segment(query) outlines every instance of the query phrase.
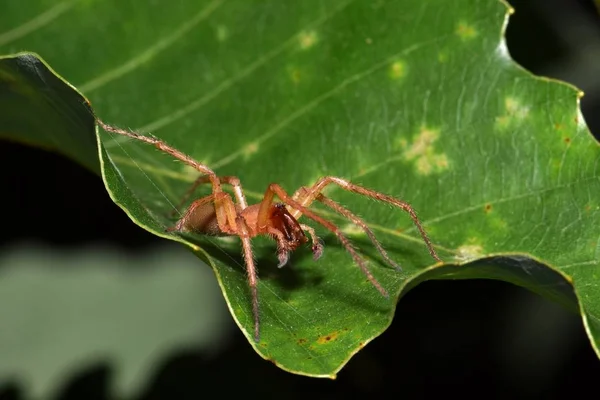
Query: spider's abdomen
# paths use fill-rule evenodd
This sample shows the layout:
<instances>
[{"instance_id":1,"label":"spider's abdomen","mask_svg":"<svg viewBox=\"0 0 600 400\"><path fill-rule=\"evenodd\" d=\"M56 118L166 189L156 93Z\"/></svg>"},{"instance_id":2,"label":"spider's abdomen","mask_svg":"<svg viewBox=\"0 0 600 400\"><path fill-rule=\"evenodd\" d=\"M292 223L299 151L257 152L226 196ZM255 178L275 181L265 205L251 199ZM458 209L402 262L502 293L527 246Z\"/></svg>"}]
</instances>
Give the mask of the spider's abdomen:
<instances>
[{"instance_id":1,"label":"spider's abdomen","mask_svg":"<svg viewBox=\"0 0 600 400\"><path fill-rule=\"evenodd\" d=\"M195 209L188 211L183 228L183 230L190 232L201 234L219 236L228 235L220 229L217 219L214 204L211 202L195 208Z\"/></svg>"}]
</instances>

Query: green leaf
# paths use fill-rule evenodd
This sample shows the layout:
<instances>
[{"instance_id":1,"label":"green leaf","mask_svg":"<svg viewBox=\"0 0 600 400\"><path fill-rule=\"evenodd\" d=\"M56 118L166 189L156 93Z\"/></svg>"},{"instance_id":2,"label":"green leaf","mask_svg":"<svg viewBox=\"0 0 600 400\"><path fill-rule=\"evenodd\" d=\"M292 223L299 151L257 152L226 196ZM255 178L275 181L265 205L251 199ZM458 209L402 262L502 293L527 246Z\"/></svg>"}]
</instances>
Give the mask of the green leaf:
<instances>
[{"instance_id":1,"label":"green leaf","mask_svg":"<svg viewBox=\"0 0 600 400\"><path fill-rule=\"evenodd\" d=\"M137 398L166 357L183 348L200 348L209 353L222 346L226 331L227 311L220 303L219 289L209 271L198 269L195 256L176 251L173 246L163 246L134 258L109 248L88 248L73 252L62 252L35 245L25 245L4 252L0 258L0 319L5 329L0 330L0 383L16 379L27 388L28 398L55 398L74 373L99 364L110 363L115 375L110 379L112 398ZM171 268L163 268L168 262Z\"/></svg>"},{"instance_id":2,"label":"green leaf","mask_svg":"<svg viewBox=\"0 0 600 400\"><path fill-rule=\"evenodd\" d=\"M580 311L596 352L600 341L600 292L598 288L600 193L599 149L578 111L579 92L569 85L533 76L511 61L502 34L510 9L503 3L489 0L280 2L274 1L191 1L140 8L128 3L83 1L71 5L42 26L19 37L0 35L5 51L25 48L38 52L90 99L95 111L105 122L156 136L216 170L218 174L239 176L250 202L258 202L269 183L278 182L291 192L329 174L402 198L415 207L446 265L434 265L407 214L333 187L326 193L364 218L405 272L399 273L383 263L371 243L348 222L316 207L346 231L370 263L372 272L393 297L385 300L371 285L332 235L319 230L326 243L325 255L315 263L308 250L296 252L287 268L277 270L274 243L256 239L254 248L260 276L261 342L255 345L250 300L239 242L192 235L176 236L163 232L175 222L167 216L195 178L197 173L147 145L101 133L102 171L109 194L137 224L160 236L189 244L214 270L234 318L260 355L292 373L333 377L349 358L390 324L398 297L425 279L498 278L530 289ZM38 0L37 9L0 16L0 26L19 28L57 8ZM82 136L93 128L89 121L78 125ZM28 134L44 135L39 129Z\"/></svg>"},{"instance_id":3,"label":"green leaf","mask_svg":"<svg viewBox=\"0 0 600 400\"><path fill-rule=\"evenodd\" d=\"M93 133L94 119L81 95L74 90L72 86L60 78L46 65L33 54L24 53L16 57L3 58L0 67L0 125L0 138L10 139L33 144L53 151L60 152L95 172L100 172L97 158L96 139Z\"/></svg>"}]
</instances>

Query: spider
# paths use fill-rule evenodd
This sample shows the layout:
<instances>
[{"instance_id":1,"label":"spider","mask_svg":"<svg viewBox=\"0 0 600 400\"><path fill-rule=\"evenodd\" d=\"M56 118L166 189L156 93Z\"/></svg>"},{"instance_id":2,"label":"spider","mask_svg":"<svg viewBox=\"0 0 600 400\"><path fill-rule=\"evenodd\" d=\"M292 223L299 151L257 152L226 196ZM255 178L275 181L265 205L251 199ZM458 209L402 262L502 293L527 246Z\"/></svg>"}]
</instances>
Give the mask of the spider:
<instances>
[{"instance_id":1,"label":"spider","mask_svg":"<svg viewBox=\"0 0 600 400\"><path fill-rule=\"evenodd\" d=\"M387 195L352 183L346 179L330 176L321 178L310 187L300 187L291 197L278 183L271 183L267 188L261 201L256 204L248 204L239 179L234 176L219 176L210 168L155 137L143 135L106 124L96 117L97 122L105 131L129 137L149 144L191 166L202 173L185 195L178 208L184 203L199 185L210 183L213 193L192 202L183 215L173 226L166 229L167 232L189 232L208 235L223 236L238 236L241 240L251 296L254 322L254 341L260 342L260 321L257 271L252 250L251 239L260 235L267 235L277 242L278 267L283 267L288 262L290 253L310 240L314 260L318 260L323 252L323 246L313 228L298 221L300 217L304 216L321 225L335 235L356 264L375 288L385 297L389 297L388 293L372 274L365 261L358 253L337 225L312 211L310 207L314 201L318 201L352 222L363 230L384 260L397 270L402 270L389 256L366 223L360 218L338 203L322 194L323 189L330 185L336 185L345 190L390 204L408 213L418 230L432 257L437 261L441 261L412 207L407 203ZM223 190L223 185L231 185L235 198L235 202L229 193ZM279 198L280 202L275 202L275 197Z\"/></svg>"}]
</instances>

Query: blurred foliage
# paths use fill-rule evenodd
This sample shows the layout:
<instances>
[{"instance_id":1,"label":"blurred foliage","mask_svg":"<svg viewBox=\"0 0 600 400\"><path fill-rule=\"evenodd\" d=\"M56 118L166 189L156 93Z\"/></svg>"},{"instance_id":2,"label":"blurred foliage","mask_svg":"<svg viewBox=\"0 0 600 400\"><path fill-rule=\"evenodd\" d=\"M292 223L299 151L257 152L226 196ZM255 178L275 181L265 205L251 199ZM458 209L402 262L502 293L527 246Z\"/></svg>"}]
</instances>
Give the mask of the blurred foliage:
<instances>
[{"instance_id":1,"label":"blurred foliage","mask_svg":"<svg viewBox=\"0 0 600 400\"><path fill-rule=\"evenodd\" d=\"M0 338L0 387L10 379L23 385L33 399L52 398L75 372L106 363L114 369L112 398L132 398L148 385L148 380L166 356L183 349L201 349L208 355L217 353L227 335L227 313L220 300L219 290L209 269L205 268L190 254L183 253L169 246L163 246L142 257L128 257L117 251L104 247L83 248L79 253L62 253L42 246L29 244L5 251L0 255Z\"/></svg>"}]
</instances>

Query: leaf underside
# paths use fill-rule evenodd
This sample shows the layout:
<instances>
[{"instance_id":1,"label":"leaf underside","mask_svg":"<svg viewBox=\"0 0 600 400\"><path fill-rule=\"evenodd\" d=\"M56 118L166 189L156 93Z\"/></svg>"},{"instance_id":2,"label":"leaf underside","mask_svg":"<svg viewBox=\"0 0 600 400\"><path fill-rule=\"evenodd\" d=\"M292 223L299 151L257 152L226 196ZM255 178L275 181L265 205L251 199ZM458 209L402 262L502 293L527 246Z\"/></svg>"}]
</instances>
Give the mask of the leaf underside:
<instances>
[{"instance_id":1,"label":"leaf underside","mask_svg":"<svg viewBox=\"0 0 600 400\"><path fill-rule=\"evenodd\" d=\"M417 211L445 263L435 266L408 216L400 211L333 187L327 194L365 219L403 270L402 274L384 264L367 237L349 222L320 207L315 208L342 228L369 262L374 275L393 296L386 300L375 290L332 235L315 225L326 246L324 256L315 263L308 249L297 251L286 268L276 269L275 245L267 240L255 240L255 255L260 275L261 342L252 341L253 319L239 241L191 235L170 235L163 231L175 222L168 215L197 175L192 169L146 145L99 132L101 168L108 193L138 225L162 237L183 242L213 268L235 320L260 355L288 371L305 375L334 377L351 356L390 325L398 298L419 283L431 279L498 279L520 285L579 311L597 353L600 337L600 291L598 286L600 194L599 148L579 114L579 92L569 85L531 75L511 61L502 35L510 10L504 3L487 0L281 2L277 1L190 1L140 8L132 2L65 2L58 11L51 1L35 0L26 12L17 10L17 0L9 0L9 12L0 16L0 26L15 28L0 36L0 51L7 54L24 48L38 53L82 94L77 93L33 54L16 54L0 59L0 135L56 149L91 169L97 169L93 119L85 98L104 122L155 135L222 174L239 176L250 203L259 202L269 182L278 182L291 193L325 175L339 176L408 201ZM44 12L52 14L40 27L21 34L18 27ZM31 116L45 116L42 123Z\"/></svg>"}]
</instances>

